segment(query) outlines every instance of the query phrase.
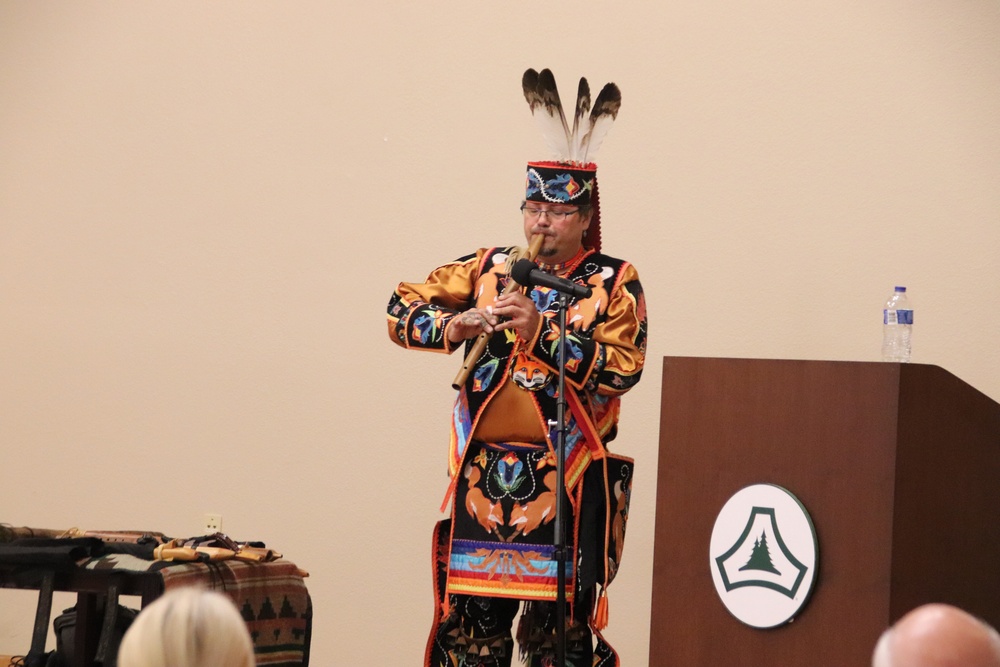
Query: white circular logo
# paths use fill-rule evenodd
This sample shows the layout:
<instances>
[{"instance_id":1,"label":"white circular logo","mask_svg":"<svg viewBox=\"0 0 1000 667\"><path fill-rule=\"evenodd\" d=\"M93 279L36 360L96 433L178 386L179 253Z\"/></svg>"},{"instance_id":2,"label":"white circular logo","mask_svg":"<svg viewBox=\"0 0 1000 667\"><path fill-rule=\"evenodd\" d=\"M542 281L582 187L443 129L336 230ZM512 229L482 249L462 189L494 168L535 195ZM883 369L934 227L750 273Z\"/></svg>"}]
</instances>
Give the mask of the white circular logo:
<instances>
[{"instance_id":1,"label":"white circular logo","mask_svg":"<svg viewBox=\"0 0 1000 667\"><path fill-rule=\"evenodd\" d=\"M716 590L729 612L742 622L755 628L772 628L790 621L806 603L813 588L818 561L818 546L811 518L797 498L784 488L770 484L757 484L743 488L729 499L717 516L711 537L710 552L710 566Z\"/></svg>"}]
</instances>

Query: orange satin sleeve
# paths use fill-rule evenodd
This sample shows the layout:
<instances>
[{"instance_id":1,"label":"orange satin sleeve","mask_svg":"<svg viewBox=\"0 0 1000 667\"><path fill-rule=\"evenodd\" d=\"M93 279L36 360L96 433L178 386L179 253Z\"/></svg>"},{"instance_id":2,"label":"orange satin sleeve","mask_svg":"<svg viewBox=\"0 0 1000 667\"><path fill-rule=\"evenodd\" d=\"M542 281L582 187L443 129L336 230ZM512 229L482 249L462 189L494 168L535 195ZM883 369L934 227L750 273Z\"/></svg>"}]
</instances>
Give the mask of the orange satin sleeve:
<instances>
[{"instance_id":1,"label":"orange satin sleeve","mask_svg":"<svg viewBox=\"0 0 1000 667\"><path fill-rule=\"evenodd\" d=\"M631 377L641 373L645 362L645 346L639 346L640 327L646 320L644 297L637 298L623 286L638 281L638 273L630 263L623 272L610 299L605 320L595 328L593 339L603 346L605 359L602 371L598 373L597 393L615 395L624 393L624 389L601 376L610 375L613 379L614 375Z\"/></svg>"},{"instance_id":2,"label":"orange satin sleeve","mask_svg":"<svg viewBox=\"0 0 1000 667\"><path fill-rule=\"evenodd\" d=\"M482 249L476 253L434 269L423 282L400 282L390 299L387 312L388 337L396 344L409 349L422 349L450 353L462 344L450 344L445 334L448 324L461 312L471 307L482 257L486 250Z\"/></svg>"}]
</instances>

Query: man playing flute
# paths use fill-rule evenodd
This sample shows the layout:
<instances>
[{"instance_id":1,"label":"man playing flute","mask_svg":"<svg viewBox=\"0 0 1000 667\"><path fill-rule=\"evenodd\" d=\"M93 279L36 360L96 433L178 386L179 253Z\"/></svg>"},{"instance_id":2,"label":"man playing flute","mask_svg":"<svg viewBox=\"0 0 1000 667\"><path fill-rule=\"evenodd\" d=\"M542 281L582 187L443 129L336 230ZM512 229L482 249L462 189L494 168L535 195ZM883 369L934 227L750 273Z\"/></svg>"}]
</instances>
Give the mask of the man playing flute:
<instances>
[{"instance_id":1,"label":"man playing flute","mask_svg":"<svg viewBox=\"0 0 1000 667\"><path fill-rule=\"evenodd\" d=\"M618 665L618 656L599 633L607 619L605 589L616 573L621 556L633 468L631 460L607 449L617 432L620 397L639 381L644 362L647 330L645 300L635 267L601 252L601 220L595 164L587 159L617 113L621 95L613 84L606 85L590 114L589 88L582 78L573 133L563 119L552 73L527 71L524 78L525 93L534 115L551 124L554 117L566 129L561 160L528 163L525 198L520 207L529 252L513 247L486 247L433 270L422 283L399 283L388 304L389 338L404 348L451 353L485 335L485 347L461 382L453 410L449 455L451 518L436 525L435 587L439 612L428 640L425 666L509 667L513 652L512 622L524 602L517 637L522 658L531 666L552 665L556 633L557 566L554 556L557 481L556 428L559 351L558 292L547 287L510 285L510 260L526 254L540 270L591 289L590 297L571 299L566 314L565 511L566 664L582 667Z\"/></svg>"}]
</instances>

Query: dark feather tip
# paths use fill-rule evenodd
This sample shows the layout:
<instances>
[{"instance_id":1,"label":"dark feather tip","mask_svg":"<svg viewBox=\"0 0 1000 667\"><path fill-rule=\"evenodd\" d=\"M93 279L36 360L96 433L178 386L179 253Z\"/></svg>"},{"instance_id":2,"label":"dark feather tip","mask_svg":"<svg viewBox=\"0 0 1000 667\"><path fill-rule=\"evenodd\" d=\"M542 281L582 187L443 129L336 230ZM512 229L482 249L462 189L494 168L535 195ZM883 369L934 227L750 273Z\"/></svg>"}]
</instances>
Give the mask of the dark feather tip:
<instances>
[{"instance_id":1,"label":"dark feather tip","mask_svg":"<svg viewBox=\"0 0 1000 667\"><path fill-rule=\"evenodd\" d=\"M581 77L579 82L576 109L578 115L583 115L588 111L591 104L589 84L585 78Z\"/></svg>"},{"instance_id":2,"label":"dark feather tip","mask_svg":"<svg viewBox=\"0 0 1000 667\"><path fill-rule=\"evenodd\" d=\"M522 86L525 97L533 114L535 109L542 104L542 100L539 96L537 91L538 85L538 73L532 69L527 69L522 78Z\"/></svg>"},{"instance_id":3,"label":"dark feather tip","mask_svg":"<svg viewBox=\"0 0 1000 667\"><path fill-rule=\"evenodd\" d=\"M538 74L537 92L547 104L553 104L557 106L561 106L561 104L554 76L550 70L544 69Z\"/></svg>"},{"instance_id":4,"label":"dark feather tip","mask_svg":"<svg viewBox=\"0 0 1000 667\"><path fill-rule=\"evenodd\" d=\"M619 88L613 83L607 83L599 94L594 104L591 116L593 120L602 115L610 114L612 118L616 118L621 105L621 94Z\"/></svg>"},{"instance_id":5,"label":"dark feather tip","mask_svg":"<svg viewBox=\"0 0 1000 667\"><path fill-rule=\"evenodd\" d=\"M530 90L534 91L537 87L538 77L538 73L533 69L528 68L524 73L522 77L522 86L525 91Z\"/></svg>"}]
</instances>

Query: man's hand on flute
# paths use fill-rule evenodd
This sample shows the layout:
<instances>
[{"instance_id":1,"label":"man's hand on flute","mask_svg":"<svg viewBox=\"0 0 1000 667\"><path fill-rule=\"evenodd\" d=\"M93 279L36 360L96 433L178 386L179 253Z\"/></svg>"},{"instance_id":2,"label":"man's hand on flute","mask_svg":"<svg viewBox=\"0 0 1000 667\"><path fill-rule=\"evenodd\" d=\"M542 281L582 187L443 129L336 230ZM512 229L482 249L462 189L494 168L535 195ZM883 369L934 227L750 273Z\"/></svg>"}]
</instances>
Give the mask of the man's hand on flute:
<instances>
[{"instance_id":1,"label":"man's hand on flute","mask_svg":"<svg viewBox=\"0 0 1000 667\"><path fill-rule=\"evenodd\" d=\"M453 343L458 343L467 339L476 337L483 333L492 334L498 323L498 317L492 313L493 308L489 306L484 309L472 308L464 312L453 320L446 330L448 340Z\"/></svg>"},{"instance_id":2,"label":"man's hand on flute","mask_svg":"<svg viewBox=\"0 0 1000 667\"><path fill-rule=\"evenodd\" d=\"M538 327L540 315L536 308L534 301L520 292L516 291L500 295L492 309L493 314L500 316L500 322L494 325L494 329L500 331L513 328L524 341L530 341Z\"/></svg>"},{"instance_id":3,"label":"man's hand on flute","mask_svg":"<svg viewBox=\"0 0 1000 667\"><path fill-rule=\"evenodd\" d=\"M476 337L483 333L491 334L495 331L513 329L525 340L530 340L537 328L540 316L532 299L519 292L508 292L498 296L494 306L488 306L484 309L472 308L464 312L452 321L447 330L447 338L453 343Z\"/></svg>"}]
</instances>

